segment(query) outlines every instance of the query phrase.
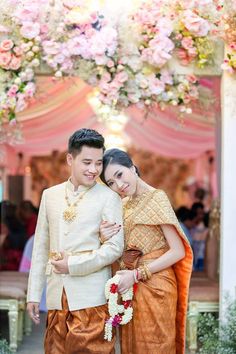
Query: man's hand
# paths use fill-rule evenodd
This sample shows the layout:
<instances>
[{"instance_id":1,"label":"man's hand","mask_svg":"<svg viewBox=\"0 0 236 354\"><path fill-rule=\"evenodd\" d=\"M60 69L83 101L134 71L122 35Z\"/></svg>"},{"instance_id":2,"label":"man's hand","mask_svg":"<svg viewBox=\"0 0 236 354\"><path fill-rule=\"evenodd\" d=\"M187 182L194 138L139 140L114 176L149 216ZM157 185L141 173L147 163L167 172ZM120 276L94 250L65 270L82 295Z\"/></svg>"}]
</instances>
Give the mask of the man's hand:
<instances>
[{"instance_id":1,"label":"man's hand","mask_svg":"<svg viewBox=\"0 0 236 354\"><path fill-rule=\"evenodd\" d=\"M58 260L51 260L51 263L54 267L53 271L58 274L67 274L69 273L68 262L68 256L66 256L62 251L62 259Z\"/></svg>"},{"instance_id":2,"label":"man's hand","mask_svg":"<svg viewBox=\"0 0 236 354\"><path fill-rule=\"evenodd\" d=\"M39 303L37 302L30 302L28 303L27 304L27 310L30 317L33 321L35 324L39 324L40 323L39 308Z\"/></svg>"}]
</instances>

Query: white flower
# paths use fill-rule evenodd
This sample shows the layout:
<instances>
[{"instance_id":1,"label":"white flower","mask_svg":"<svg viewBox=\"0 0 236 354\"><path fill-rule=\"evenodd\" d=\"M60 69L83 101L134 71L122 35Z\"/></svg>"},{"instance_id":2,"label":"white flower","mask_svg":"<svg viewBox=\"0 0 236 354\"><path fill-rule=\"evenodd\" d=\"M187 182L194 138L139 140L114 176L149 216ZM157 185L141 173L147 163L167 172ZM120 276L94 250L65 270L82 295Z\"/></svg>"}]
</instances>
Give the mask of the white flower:
<instances>
[{"instance_id":1,"label":"white flower","mask_svg":"<svg viewBox=\"0 0 236 354\"><path fill-rule=\"evenodd\" d=\"M22 81L21 80L18 76L14 81L14 82L16 85L20 85Z\"/></svg>"}]
</instances>

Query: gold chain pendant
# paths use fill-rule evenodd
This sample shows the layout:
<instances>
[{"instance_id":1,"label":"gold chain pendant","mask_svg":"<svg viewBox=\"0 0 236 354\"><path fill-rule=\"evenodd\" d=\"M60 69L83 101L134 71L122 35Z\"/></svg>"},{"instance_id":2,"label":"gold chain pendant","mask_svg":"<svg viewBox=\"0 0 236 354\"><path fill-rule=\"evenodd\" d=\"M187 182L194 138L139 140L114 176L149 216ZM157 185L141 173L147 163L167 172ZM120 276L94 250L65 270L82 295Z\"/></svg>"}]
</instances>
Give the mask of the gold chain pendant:
<instances>
[{"instance_id":1,"label":"gold chain pendant","mask_svg":"<svg viewBox=\"0 0 236 354\"><path fill-rule=\"evenodd\" d=\"M63 213L63 218L66 222L70 222L69 223L74 221L76 217L76 209L74 205L72 205L68 207Z\"/></svg>"}]
</instances>

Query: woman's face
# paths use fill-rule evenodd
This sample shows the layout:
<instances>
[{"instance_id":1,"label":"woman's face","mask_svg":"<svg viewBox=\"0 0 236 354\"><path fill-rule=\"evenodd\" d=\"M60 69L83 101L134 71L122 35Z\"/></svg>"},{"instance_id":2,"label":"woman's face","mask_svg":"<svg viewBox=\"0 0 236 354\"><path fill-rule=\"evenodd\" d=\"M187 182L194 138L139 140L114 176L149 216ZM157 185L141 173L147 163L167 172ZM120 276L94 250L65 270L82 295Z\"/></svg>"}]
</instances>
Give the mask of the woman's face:
<instances>
[{"instance_id":1,"label":"woman's face","mask_svg":"<svg viewBox=\"0 0 236 354\"><path fill-rule=\"evenodd\" d=\"M130 168L117 164L109 164L106 169L104 174L108 187L119 194L122 198L126 196L130 196L134 194L136 190L137 182L137 175L135 171L135 167L133 166Z\"/></svg>"}]
</instances>

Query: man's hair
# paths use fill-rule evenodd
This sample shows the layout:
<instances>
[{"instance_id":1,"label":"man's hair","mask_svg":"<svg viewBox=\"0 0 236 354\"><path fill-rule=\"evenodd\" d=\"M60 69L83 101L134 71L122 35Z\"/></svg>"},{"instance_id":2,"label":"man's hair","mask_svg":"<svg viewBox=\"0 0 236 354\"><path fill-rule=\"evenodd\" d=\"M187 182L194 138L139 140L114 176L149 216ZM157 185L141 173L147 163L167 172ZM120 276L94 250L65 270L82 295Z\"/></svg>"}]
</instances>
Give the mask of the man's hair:
<instances>
[{"instance_id":1,"label":"man's hair","mask_svg":"<svg viewBox=\"0 0 236 354\"><path fill-rule=\"evenodd\" d=\"M68 152L74 156L76 156L81 151L83 146L86 146L94 148L101 149L105 150L104 144L104 140L103 136L96 131L91 129L82 128L81 130L75 131L69 139L68 146Z\"/></svg>"},{"instance_id":2,"label":"man's hair","mask_svg":"<svg viewBox=\"0 0 236 354\"><path fill-rule=\"evenodd\" d=\"M179 221L184 222L187 220L191 220L191 221L195 219L197 215L196 211L190 209L184 206L180 206L176 211L176 215Z\"/></svg>"}]
</instances>

